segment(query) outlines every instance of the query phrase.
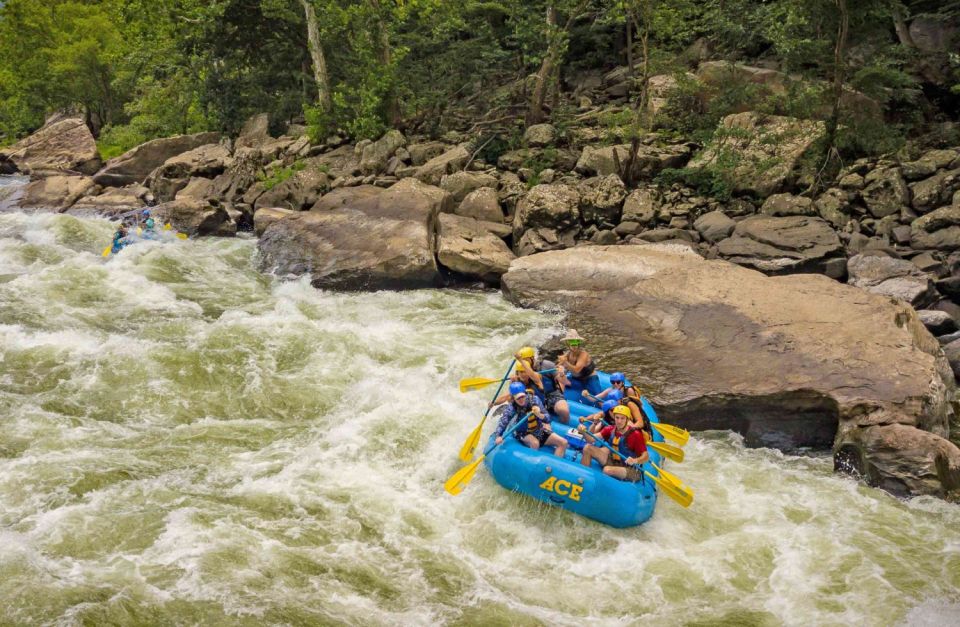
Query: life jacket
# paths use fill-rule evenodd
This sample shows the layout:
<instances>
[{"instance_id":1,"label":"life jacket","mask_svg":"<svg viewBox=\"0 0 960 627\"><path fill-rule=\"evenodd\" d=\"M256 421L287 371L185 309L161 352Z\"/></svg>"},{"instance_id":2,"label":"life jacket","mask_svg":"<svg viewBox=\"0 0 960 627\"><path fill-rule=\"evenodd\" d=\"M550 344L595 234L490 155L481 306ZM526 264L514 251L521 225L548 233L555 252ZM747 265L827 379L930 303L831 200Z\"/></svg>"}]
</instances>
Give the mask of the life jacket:
<instances>
[{"instance_id":1,"label":"life jacket","mask_svg":"<svg viewBox=\"0 0 960 627\"><path fill-rule=\"evenodd\" d=\"M616 449L620 456L622 461L630 457L632 457L637 454L626 445L630 435L631 434L638 429L632 427L628 427L626 431L618 437L616 434L616 430L610 434L612 446Z\"/></svg>"},{"instance_id":2,"label":"life jacket","mask_svg":"<svg viewBox=\"0 0 960 627\"><path fill-rule=\"evenodd\" d=\"M642 427L645 432L650 433L652 428L648 417L647 417L640 404L637 400L631 397L625 397L620 400L621 405L627 406L629 408L631 402L637 407L639 413L642 418Z\"/></svg>"},{"instance_id":3,"label":"life jacket","mask_svg":"<svg viewBox=\"0 0 960 627\"><path fill-rule=\"evenodd\" d=\"M531 433L536 434L542 429L542 421L531 410L533 406L532 404L522 407L518 405L514 402L512 405L516 416L522 417L525 414L529 414L526 419L526 424L518 427L515 433L519 436L523 434ZM529 389L528 394L532 393Z\"/></svg>"}]
</instances>

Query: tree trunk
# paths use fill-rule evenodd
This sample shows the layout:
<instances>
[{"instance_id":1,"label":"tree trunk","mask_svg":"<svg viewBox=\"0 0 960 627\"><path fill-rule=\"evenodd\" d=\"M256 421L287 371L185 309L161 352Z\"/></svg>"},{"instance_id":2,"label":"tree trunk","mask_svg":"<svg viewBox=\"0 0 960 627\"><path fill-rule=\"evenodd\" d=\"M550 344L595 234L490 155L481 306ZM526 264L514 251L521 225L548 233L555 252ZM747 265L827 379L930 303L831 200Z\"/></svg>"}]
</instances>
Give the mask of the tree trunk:
<instances>
[{"instance_id":1,"label":"tree trunk","mask_svg":"<svg viewBox=\"0 0 960 627\"><path fill-rule=\"evenodd\" d=\"M898 0L891 0L891 15L894 23L895 29L899 42L905 47L911 49L915 49L916 45L912 38L904 16L902 3Z\"/></svg>"},{"instance_id":2,"label":"tree trunk","mask_svg":"<svg viewBox=\"0 0 960 627\"><path fill-rule=\"evenodd\" d=\"M546 96L548 81L552 74L556 59L559 55L559 49L562 43L561 36L557 28L557 15L555 7L551 4L548 8L546 20L550 34L550 41L547 52L542 61L539 71L537 72L534 89L531 97L526 118L526 125L529 126L543 122L544 116L543 108Z\"/></svg>"},{"instance_id":3,"label":"tree trunk","mask_svg":"<svg viewBox=\"0 0 960 627\"><path fill-rule=\"evenodd\" d=\"M330 112L332 108L332 101L329 80L324 52L321 44L318 23L314 7L309 0L301 0L307 24L308 46L312 60L315 80L317 85L318 93L317 102L324 112Z\"/></svg>"},{"instance_id":4,"label":"tree trunk","mask_svg":"<svg viewBox=\"0 0 960 627\"><path fill-rule=\"evenodd\" d=\"M378 60L384 68L390 67L392 60L392 52L387 24L383 16L379 0L370 0L373 9L377 16L376 20ZM393 75L390 75L391 84L384 96L384 109L388 123L392 126L396 126L400 118L399 104L394 86L392 85Z\"/></svg>"},{"instance_id":5,"label":"tree trunk","mask_svg":"<svg viewBox=\"0 0 960 627\"><path fill-rule=\"evenodd\" d=\"M836 5L839 12L839 19L834 57L834 67L831 114L826 123L825 162L831 155L835 148L837 130L839 125L843 87L845 76L845 61L844 57L846 48L849 25L849 15L847 0L835 0Z\"/></svg>"}]
</instances>

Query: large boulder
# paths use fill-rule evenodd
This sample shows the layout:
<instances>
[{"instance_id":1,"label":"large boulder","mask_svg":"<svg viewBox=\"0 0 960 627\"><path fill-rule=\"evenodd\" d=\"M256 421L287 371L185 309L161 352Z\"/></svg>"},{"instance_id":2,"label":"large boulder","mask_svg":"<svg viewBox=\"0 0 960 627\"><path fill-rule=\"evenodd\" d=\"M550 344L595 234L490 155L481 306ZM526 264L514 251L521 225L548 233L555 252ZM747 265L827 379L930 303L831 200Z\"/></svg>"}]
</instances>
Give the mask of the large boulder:
<instances>
[{"instance_id":1,"label":"large boulder","mask_svg":"<svg viewBox=\"0 0 960 627\"><path fill-rule=\"evenodd\" d=\"M166 202L175 198L180 191L190 183L191 178L212 178L222 174L232 165L234 160L228 147L223 144L207 144L169 158L149 175L144 183L160 202ZM224 187L228 186L225 181Z\"/></svg>"},{"instance_id":2,"label":"large boulder","mask_svg":"<svg viewBox=\"0 0 960 627\"><path fill-rule=\"evenodd\" d=\"M152 140L138 146L117 157L110 159L94 177L94 183L106 187L124 187L131 184L142 183L152 171L161 166L170 158L208 144L215 144L220 136L216 132L180 135Z\"/></svg>"},{"instance_id":3,"label":"large boulder","mask_svg":"<svg viewBox=\"0 0 960 627\"><path fill-rule=\"evenodd\" d=\"M623 204L627 194L626 186L617 174L610 174L602 177L594 177L581 181L576 188L580 196L580 212L585 223L593 223L601 227L612 227L620 222Z\"/></svg>"},{"instance_id":4,"label":"large boulder","mask_svg":"<svg viewBox=\"0 0 960 627\"><path fill-rule=\"evenodd\" d=\"M797 196L790 194L774 194L766 199L761 208L761 213L768 215L777 217L792 216L812 216L818 214L811 199L806 197Z\"/></svg>"},{"instance_id":5,"label":"large boulder","mask_svg":"<svg viewBox=\"0 0 960 627\"><path fill-rule=\"evenodd\" d=\"M255 208L274 207L285 208L297 211L310 209L330 187L329 175L316 158L299 163L298 167L294 173L280 183L273 186L258 197L255 203Z\"/></svg>"},{"instance_id":6,"label":"large boulder","mask_svg":"<svg viewBox=\"0 0 960 627\"><path fill-rule=\"evenodd\" d=\"M531 125L524 133L524 142L531 147L543 147L551 145L556 141L557 135L557 129L551 124L547 123Z\"/></svg>"},{"instance_id":7,"label":"large boulder","mask_svg":"<svg viewBox=\"0 0 960 627\"><path fill-rule=\"evenodd\" d=\"M631 144L622 144L597 148L585 146L575 166L576 171L586 176L604 176L612 174L622 175L626 172L631 150ZM684 144L662 147L640 144L633 166L634 176L650 178L667 168L679 168L686 164L691 154L690 148Z\"/></svg>"},{"instance_id":8,"label":"large boulder","mask_svg":"<svg viewBox=\"0 0 960 627\"><path fill-rule=\"evenodd\" d=\"M499 203L497 191L490 187L482 187L469 193L454 210L455 214L484 221L495 222L503 222L504 216Z\"/></svg>"},{"instance_id":9,"label":"large boulder","mask_svg":"<svg viewBox=\"0 0 960 627\"><path fill-rule=\"evenodd\" d=\"M459 203L465 199L467 195L476 190L482 188L492 188L495 190L498 184L497 178L489 174L482 172L475 172L459 171L442 177L440 187L450 192L455 203Z\"/></svg>"},{"instance_id":10,"label":"large boulder","mask_svg":"<svg viewBox=\"0 0 960 627\"><path fill-rule=\"evenodd\" d=\"M843 247L836 233L827 222L815 217L801 216L775 217L759 215L749 217L737 223L732 235L718 244L719 255L739 265L748 266L769 274L779 274L805 272L825 272L827 261L842 254Z\"/></svg>"},{"instance_id":11,"label":"large boulder","mask_svg":"<svg viewBox=\"0 0 960 627\"><path fill-rule=\"evenodd\" d=\"M465 145L459 145L429 160L417 169L414 175L419 180L432 185L439 185L442 178L446 175L462 169L470 158L470 154Z\"/></svg>"},{"instance_id":12,"label":"large boulder","mask_svg":"<svg viewBox=\"0 0 960 627\"><path fill-rule=\"evenodd\" d=\"M652 223L656 219L657 212L661 205L659 198L655 189L647 188L641 188L631 192L624 201L621 219L625 221L635 222L644 225Z\"/></svg>"},{"instance_id":13,"label":"large boulder","mask_svg":"<svg viewBox=\"0 0 960 627\"><path fill-rule=\"evenodd\" d=\"M950 203L955 192L960 189L960 167L950 170L941 171L927 179L914 183L910 187L913 198L913 206L917 211L926 212L946 204Z\"/></svg>"},{"instance_id":14,"label":"large boulder","mask_svg":"<svg viewBox=\"0 0 960 627\"><path fill-rule=\"evenodd\" d=\"M737 223L727 216L721 211L717 210L705 214L699 217L694 223L694 227L699 234L707 241L711 243L716 243L729 237L733 232Z\"/></svg>"},{"instance_id":15,"label":"large boulder","mask_svg":"<svg viewBox=\"0 0 960 627\"><path fill-rule=\"evenodd\" d=\"M83 196L90 192L94 186L93 180L86 176L74 176L54 175L32 181L24 188L23 195L19 202L19 206L25 208L36 208L63 211L67 210Z\"/></svg>"},{"instance_id":16,"label":"large boulder","mask_svg":"<svg viewBox=\"0 0 960 627\"><path fill-rule=\"evenodd\" d=\"M515 241L519 241L523 232L529 229L542 227L551 229L568 230L579 226L580 219L579 202L579 195L575 188L562 184L541 184L535 186L518 202L513 224Z\"/></svg>"},{"instance_id":17,"label":"large boulder","mask_svg":"<svg viewBox=\"0 0 960 627\"><path fill-rule=\"evenodd\" d=\"M374 174L382 172L388 161L398 149L406 145L406 138L399 130L391 129L378 140L367 145L361 150L360 167L365 174Z\"/></svg>"},{"instance_id":18,"label":"large boulder","mask_svg":"<svg viewBox=\"0 0 960 627\"><path fill-rule=\"evenodd\" d=\"M501 275L506 272L515 255L500 238L485 227L483 223L474 219L450 214L439 214L439 225L438 261L446 268L460 274L479 278L491 284L498 283Z\"/></svg>"},{"instance_id":19,"label":"large boulder","mask_svg":"<svg viewBox=\"0 0 960 627\"><path fill-rule=\"evenodd\" d=\"M437 215L450 209L452 201L449 193L409 177L382 191L374 192L367 188L345 188L326 195L338 197L330 201L324 196L311 211L292 215L269 225L261 237L259 244L263 268L285 274L310 274L314 286L347 289L387 289L431 286L437 282L439 275L435 259Z\"/></svg>"},{"instance_id":20,"label":"large boulder","mask_svg":"<svg viewBox=\"0 0 960 627\"><path fill-rule=\"evenodd\" d=\"M847 268L849 275L848 283L874 293L900 299L917 307L930 303L937 296L931 278L911 262L881 254L858 254L848 260Z\"/></svg>"},{"instance_id":21,"label":"large boulder","mask_svg":"<svg viewBox=\"0 0 960 627\"><path fill-rule=\"evenodd\" d=\"M908 205L910 200L910 191L898 167L873 169L865 178L866 187L862 190L861 195L871 214L876 218L881 218L892 215L899 215L902 209Z\"/></svg>"},{"instance_id":22,"label":"large boulder","mask_svg":"<svg viewBox=\"0 0 960 627\"><path fill-rule=\"evenodd\" d=\"M0 150L0 162L12 162L21 173L70 172L92 175L99 169L101 162L94 138L82 118L55 116L36 132L10 147Z\"/></svg>"},{"instance_id":23,"label":"large boulder","mask_svg":"<svg viewBox=\"0 0 960 627\"><path fill-rule=\"evenodd\" d=\"M144 207L146 203L144 199L149 195L149 190L141 185L134 184L127 187L112 187L95 196L84 196L71 206L69 210L70 213L91 212L102 214L113 215Z\"/></svg>"},{"instance_id":24,"label":"large boulder","mask_svg":"<svg viewBox=\"0 0 960 627\"><path fill-rule=\"evenodd\" d=\"M718 131L718 137L690 162L689 168L703 168L711 166L720 158L733 158L737 161L729 174L733 192L749 194L764 198L774 193L781 191L793 183L800 160L815 143L824 136L825 128L823 122L760 114L756 112L744 112L726 116L721 122Z\"/></svg>"},{"instance_id":25,"label":"large boulder","mask_svg":"<svg viewBox=\"0 0 960 627\"><path fill-rule=\"evenodd\" d=\"M256 210L253 217L254 223L254 231L257 236L261 236L269 225L277 221L295 214L293 210L278 208L262 208Z\"/></svg>"},{"instance_id":26,"label":"large boulder","mask_svg":"<svg viewBox=\"0 0 960 627\"><path fill-rule=\"evenodd\" d=\"M175 200L161 204L151 209L152 214L160 223L170 223L174 229L190 236L217 235L225 234L224 227L231 222L229 214L222 206L214 206L204 200L186 199L184 200ZM233 233L236 229L234 224Z\"/></svg>"},{"instance_id":27,"label":"large boulder","mask_svg":"<svg viewBox=\"0 0 960 627\"><path fill-rule=\"evenodd\" d=\"M937 209L911 222L911 247L917 249L932 249L948 251L960 250L960 204L955 204L950 206Z\"/></svg>"},{"instance_id":28,"label":"large boulder","mask_svg":"<svg viewBox=\"0 0 960 627\"><path fill-rule=\"evenodd\" d=\"M906 435L925 430L916 452L952 462L960 451L946 440L955 385L947 360L909 305L847 286L820 275L770 276L718 260L707 261L677 245L584 247L517 258L502 279L504 294L521 306L562 307L568 314L567 323L588 338L591 352L611 370L625 371L650 397L664 421L695 429L731 429L743 435L748 445L792 450L802 447L831 447L840 452L873 426L897 424L907 427ZM914 457L894 458L874 454L875 474L868 478L887 488L881 479L898 476L911 493L944 494L959 487L943 473L933 482L926 464L914 464Z\"/></svg>"}]
</instances>

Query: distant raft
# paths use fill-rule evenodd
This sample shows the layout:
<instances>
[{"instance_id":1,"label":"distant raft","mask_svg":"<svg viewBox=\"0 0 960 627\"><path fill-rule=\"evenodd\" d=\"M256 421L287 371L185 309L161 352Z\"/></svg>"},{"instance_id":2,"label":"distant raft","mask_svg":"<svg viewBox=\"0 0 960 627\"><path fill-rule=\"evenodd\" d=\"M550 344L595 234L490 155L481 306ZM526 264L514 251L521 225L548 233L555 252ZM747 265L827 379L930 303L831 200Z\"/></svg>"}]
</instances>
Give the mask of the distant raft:
<instances>
[{"instance_id":1,"label":"distant raft","mask_svg":"<svg viewBox=\"0 0 960 627\"><path fill-rule=\"evenodd\" d=\"M553 455L553 447L542 447L538 450L530 449L511 436L506 437L503 444L493 449L484 459L484 463L497 482L503 487L611 526L619 528L637 526L650 519L656 507L658 491L653 481L641 474L642 479L635 483L619 480L605 475L595 460L589 469L580 463L585 440L576 429L578 418L596 413L598 408L581 403L583 388L576 381L564 392L570 407L571 423L566 425L555 418L552 424L554 432L565 437L570 444L564 459ZM643 465L644 470L655 476L659 476L654 464L662 466L663 462L659 453L649 448L650 461ZM596 371L602 389L610 387L609 374ZM663 442L662 437L655 431L654 442ZM652 423L659 422L656 416L647 414Z\"/></svg>"}]
</instances>

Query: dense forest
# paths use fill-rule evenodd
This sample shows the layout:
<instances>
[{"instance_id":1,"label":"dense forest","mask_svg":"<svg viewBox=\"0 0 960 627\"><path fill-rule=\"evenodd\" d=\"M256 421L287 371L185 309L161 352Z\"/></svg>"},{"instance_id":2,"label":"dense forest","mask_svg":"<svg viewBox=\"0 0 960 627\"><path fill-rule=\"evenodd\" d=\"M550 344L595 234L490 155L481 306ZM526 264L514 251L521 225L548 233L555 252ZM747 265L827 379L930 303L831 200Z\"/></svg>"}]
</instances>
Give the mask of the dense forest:
<instances>
[{"instance_id":1,"label":"dense forest","mask_svg":"<svg viewBox=\"0 0 960 627\"><path fill-rule=\"evenodd\" d=\"M959 2L948 0L518 0L349 0L10 0L0 4L0 146L39 128L48 113L66 109L83 113L106 158L154 137L207 130L235 132L248 116L265 110L279 132L292 122L305 124L318 140L336 131L355 140L377 137L389 128L437 136L452 129L488 136L489 149L509 147L528 125L549 120L560 130L572 125L577 113L576 89L593 75L621 68L623 78L614 96L626 105L604 122L624 136L652 131L699 142L707 141L723 114L750 109L827 121L829 150L856 156L893 153L917 145L960 144L956 123L960 106L960 56L957 45ZM694 69L705 59L737 62L782 73L787 80L773 92L748 81L714 84L709 99ZM658 94L656 77L673 77ZM655 94L663 103L654 110L648 103Z\"/></svg>"}]
</instances>

